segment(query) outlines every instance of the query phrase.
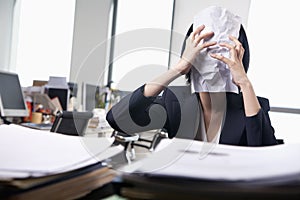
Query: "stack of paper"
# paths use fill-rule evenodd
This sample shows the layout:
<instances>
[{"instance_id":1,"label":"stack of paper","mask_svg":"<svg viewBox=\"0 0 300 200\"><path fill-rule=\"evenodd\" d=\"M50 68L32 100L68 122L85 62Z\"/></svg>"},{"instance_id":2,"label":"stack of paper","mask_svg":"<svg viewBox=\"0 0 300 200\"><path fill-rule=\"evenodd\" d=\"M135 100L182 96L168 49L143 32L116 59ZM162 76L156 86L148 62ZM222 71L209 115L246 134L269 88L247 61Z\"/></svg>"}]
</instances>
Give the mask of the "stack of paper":
<instances>
[{"instance_id":1,"label":"stack of paper","mask_svg":"<svg viewBox=\"0 0 300 200\"><path fill-rule=\"evenodd\" d=\"M300 174L300 144L288 144L263 147L243 147L228 145L206 143L192 140L180 139L176 138L171 140L163 140L158 146L155 153L145 159L130 166L126 166L123 170L129 172L138 172L174 176L198 178L212 180L229 180L233 181L242 180L252 180L279 177L291 175Z\"/></svg>"},{"instance_id":2,"label":"stack of paper","mask_svg":"<svg viewBox=\"0 0 300 200\"><path fill-rule=\"evenodd\" d=\"M123 151L123 147L119 146L112 146L113 138L87 138L75 136L71 136L32 129L16 125L1 125L0 128L0 189L8 186L17 189L23 189L22 194L26 197L31 197L40 195L51 194L57 196L56 192L61 191L63 195L61 199L69 195L81 195L106 183L112 180L115 174L110 168L105 165L105 159L109 158ZM37 186L39 189L31 190ZM25 195L24 191L30 190ZM48 187L40 187L44 185Z\"/></svg>"},{"instance_id":3,"label":"stack of paper","mask_svg":"<svg viewBox=\"0 0 300 200\"><path fill-rule=\"evenodd\" d=\"M300 199L300 144L287 144L264 147L240 147L236 146L206 143L192 140L178 139L169 140L165 138L159 145L155 153L141 161L120 169L124 172L123 179L131 187L122 188L123 195L130 198L149 198L162 199L166 198L179 199L184 198L196 199L201 195L208 198L230 198L230 199L247 197L251 199L276 197L278 199Z\"/></svg>"}]
</instances>

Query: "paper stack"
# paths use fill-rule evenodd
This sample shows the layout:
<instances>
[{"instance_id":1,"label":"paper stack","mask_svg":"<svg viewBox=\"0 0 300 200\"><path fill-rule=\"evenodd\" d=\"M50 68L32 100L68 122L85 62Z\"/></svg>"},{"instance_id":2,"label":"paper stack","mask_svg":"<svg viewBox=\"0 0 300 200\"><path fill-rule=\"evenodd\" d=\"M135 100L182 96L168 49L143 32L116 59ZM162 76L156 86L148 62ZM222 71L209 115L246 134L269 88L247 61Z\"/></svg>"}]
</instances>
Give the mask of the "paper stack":
<instances>
[{"instance_id":1,"label":"paper stack","mask_svg":"<svg viewBox=\"0 0 300 200\"><path fill-rule=\"evenodd\" d=\"M77 198L111 181L116 175L115 171L106 165L105 160L123 151L123 147L119 146L112 146L113 142L113 138L88 138L75 136L71 136L32 129L16 125L1 125L0 128L0 188L1 194L0 198L5 197L9 197L13 199L39 199L39 197L47 197L53 199L70 199Z\"/></svg>"}]
</instances>

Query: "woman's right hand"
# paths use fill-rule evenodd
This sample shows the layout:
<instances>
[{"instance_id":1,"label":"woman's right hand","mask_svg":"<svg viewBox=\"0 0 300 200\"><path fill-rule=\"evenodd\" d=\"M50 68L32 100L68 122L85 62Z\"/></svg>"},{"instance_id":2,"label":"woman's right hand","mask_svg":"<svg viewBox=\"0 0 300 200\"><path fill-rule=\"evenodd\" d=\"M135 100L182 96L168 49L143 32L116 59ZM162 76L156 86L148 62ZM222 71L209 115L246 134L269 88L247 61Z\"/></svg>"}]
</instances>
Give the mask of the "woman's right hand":
<instances>
[{"instance_id":1,"label":"woman's right hand","mask_svg":"<svg viewBox=\"0 0 300 200\"><path fill-rule=\"evenodd\" d=\"M208 39L211 38L214 34L213 32L209 32L201 34L205 27L204 25L203 25L199 27L193 32L191 34L186 40L186 44L185 49L181 58L177 65L168 70L164 73L145 85L144 90L144 96L148 97L151 96L156 96L166 87L174 80L180 76L185 74L189 72L192 66L195 59L201 50L208 47L216 44L216 42L200 42L204 39Z\"/></svg>"},{"instance_id":2,"label":"woman's right hand","mask_svg":"<svg viewBox=\"0 0 300 200\"><path fill-rule=\"evenodd\" d=\"M185 49L181 58L178 63L174 68L178 71L183 75L189 72L192 66L195 59L201 50L210 46L214 46L217 42L216 41L202 42L202 44L198 44L204 39L208 39L211 38L214 34L214 32L209 32L201 34L205 27L204 25L200 25L195 31L194 30L186 40L186 44Z\"/></svg>"}]
</instances>

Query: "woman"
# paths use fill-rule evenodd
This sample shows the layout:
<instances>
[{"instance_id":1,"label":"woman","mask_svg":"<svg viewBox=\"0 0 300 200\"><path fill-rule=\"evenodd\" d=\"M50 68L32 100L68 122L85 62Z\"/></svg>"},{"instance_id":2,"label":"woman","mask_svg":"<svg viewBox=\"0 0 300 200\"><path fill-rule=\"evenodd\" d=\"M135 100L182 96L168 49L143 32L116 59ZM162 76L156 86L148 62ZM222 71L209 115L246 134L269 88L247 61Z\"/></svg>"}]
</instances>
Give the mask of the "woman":
<instances>
[{"instance_id":1,"label":"woman","mask_svg":"<svg viewBox=\"0 0 300 200\"><path fill-rule=\"evenodd\" d=\"M256 96L252 85L246 73L249 63L249 49L246 35L242 25L241 25L238 38L228 35L231 43L225 42L219 43L208 40L215 34L212 32L204 32L205 26L203 25L192 31L193 25L188 31L181 58L177 64L159 77L135 90L131 95L114 106L107 114L107 120L112 127L118 131L130 133L143 131L158 128L164 128L168 133L169 138L177 137L181 137L216 143L247 146L261 146L278 144L274 135L274 130L271 124L268 113L269 109L269 103L267 99ZM189 81L195 61L200 52L217 45L228 49L230 54L228 58L218 54L210 53L209 55L220 62L225 63L229 67L233 83L241 90L238 94L230 92L196 92L185 98L183 98L167 87L171 82L180 76L185 75Z\"/></svg>"}]
</instances>

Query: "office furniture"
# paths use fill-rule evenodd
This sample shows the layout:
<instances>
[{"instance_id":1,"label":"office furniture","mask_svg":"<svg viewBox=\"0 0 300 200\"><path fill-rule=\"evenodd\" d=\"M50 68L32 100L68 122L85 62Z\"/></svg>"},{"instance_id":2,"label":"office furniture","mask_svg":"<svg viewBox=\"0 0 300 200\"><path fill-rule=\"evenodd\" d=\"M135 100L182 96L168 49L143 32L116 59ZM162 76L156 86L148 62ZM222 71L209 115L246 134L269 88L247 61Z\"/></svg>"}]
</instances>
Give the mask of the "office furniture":
<instances>
[{"instance_id":1,"label":"office furniture","mask_svg":"<svg viewBox=\"0 0 300 200\"><path fill-rule=\"evenodd\" d=\"M74 111L75 112L67 111L61 111L56 114L55 119L52 126L50 131L52 132L70 135L77 136L83 136L88 125L89 120L93 117L93 113L89 111L84 112L80 112Z\"/></svg>"}]
</instances>

